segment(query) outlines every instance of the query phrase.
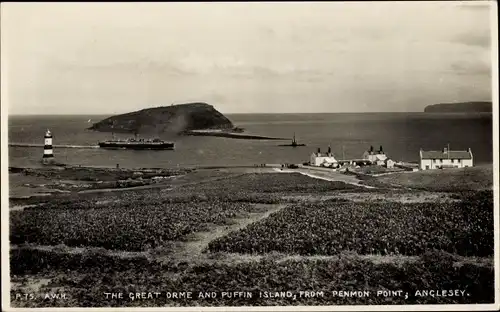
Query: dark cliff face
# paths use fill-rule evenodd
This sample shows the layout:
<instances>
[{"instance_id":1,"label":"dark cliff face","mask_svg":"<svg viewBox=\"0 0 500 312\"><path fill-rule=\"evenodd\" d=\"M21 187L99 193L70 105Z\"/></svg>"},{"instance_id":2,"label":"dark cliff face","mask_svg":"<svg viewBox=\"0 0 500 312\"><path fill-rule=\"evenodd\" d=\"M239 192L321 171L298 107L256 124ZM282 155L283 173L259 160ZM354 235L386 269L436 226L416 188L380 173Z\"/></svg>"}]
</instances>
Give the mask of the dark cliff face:
<instances>
[{"instance_id":1,"label":"dark cliff face","mask_svg":"<svg viewBox=\"0 0 500 312\"><path fill-rule=\"evenodd\" d=\"M431 112L442 113L451 112L449 113L458 112L456 113L463 112L492 112L492 102L465 102L461 103L447 103L430 105L425 108L423 112Z\"/></svg>"},{"instance_id":2,"label":"dark cliff face","mask_svg":"<svg viewBox=\"0 0 500 312\"><path fill-rule=\"evenodd\" d=\"M176 105L151 108L110 117L96 123L88 129L102 132L131 133L149 133L153 134L166 133L181 133L187 130L210 129L232 129L233 125L231 121L221 113L213 108L213 106L205 103L190 103Z\"/></svg>"}]
</instances>

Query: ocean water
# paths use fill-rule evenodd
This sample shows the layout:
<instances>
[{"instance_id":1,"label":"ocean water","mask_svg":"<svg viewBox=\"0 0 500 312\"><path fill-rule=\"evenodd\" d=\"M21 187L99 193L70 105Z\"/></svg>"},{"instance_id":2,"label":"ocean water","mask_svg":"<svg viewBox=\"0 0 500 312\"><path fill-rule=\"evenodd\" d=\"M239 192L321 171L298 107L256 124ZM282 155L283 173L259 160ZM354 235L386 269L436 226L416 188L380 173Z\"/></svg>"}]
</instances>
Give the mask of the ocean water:
<instances>
[{"instance_id":1,"label":"ocean water","mask_svg":"<svg viewBox=\"0 0 500 312\"><path fill-rule=\"evenodd\" d=\"M387 155L397 161L418 161L420 148L427 150L438 150L449 144L452 150L462 150L472 148L475 164L491 163L493 158L492 129L492 114L485 113L469 114L389 113L373 113L343 114L241 114L227 115L235 125L245 128L245 133L291 138L295 131L298 142L308 145L304 147L281 147L277 145L290 142L267 140L247 140L216 137L170 137L160 135L160 138L175 141L177 147L172 151L160 151L108 150L96 148L87 149L77 148L54 148L55 158L61 162L76 165L107 166L119 166L128 168L147 167L215 166L232 165L248 165L268 163L300 163L308 161L311 153L319 148L325 152L330 145L336 158L358 158L372 145L377 150L381 144ZM111 139L111 134L86 130L91 124L109 116L9 116L8 136L10 143L20 143L43 144L44 134L47 128L53 132L53 145L96 145L99 140ZM39 166L44 147L9 147L9 166ZM127 138L125 134L117 137Z\"/></svg>"}]
</instances>

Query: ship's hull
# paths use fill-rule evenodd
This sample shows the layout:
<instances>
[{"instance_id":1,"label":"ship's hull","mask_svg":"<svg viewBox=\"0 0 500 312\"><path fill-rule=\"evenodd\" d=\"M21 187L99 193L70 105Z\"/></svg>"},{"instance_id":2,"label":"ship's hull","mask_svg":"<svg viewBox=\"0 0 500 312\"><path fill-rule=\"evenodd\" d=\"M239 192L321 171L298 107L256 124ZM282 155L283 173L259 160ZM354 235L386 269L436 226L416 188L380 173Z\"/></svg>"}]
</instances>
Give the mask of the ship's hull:
<instances>
[{"instance_id":1,"label":"ship's hull","mask_svg":"<svg viewBox=\"0 0 500 312\"><path fill-rule=\"evenodd\" d=\"M174 150L174 143L168 142L153 143L129 142L99 142L99 148L116 149L122 149L145 150Z\"/></svg>"},{"instance_id":2,"label":"ship's hull","mask_svg":"<svg viewBox=\"0 0 500 312\"><path fill-rule=\"evenodd\" d=\"M293 147L297 147L306 146L306 144L281 144L283 145L278 145L280 146Z\"/></svg>"}]
</instances>

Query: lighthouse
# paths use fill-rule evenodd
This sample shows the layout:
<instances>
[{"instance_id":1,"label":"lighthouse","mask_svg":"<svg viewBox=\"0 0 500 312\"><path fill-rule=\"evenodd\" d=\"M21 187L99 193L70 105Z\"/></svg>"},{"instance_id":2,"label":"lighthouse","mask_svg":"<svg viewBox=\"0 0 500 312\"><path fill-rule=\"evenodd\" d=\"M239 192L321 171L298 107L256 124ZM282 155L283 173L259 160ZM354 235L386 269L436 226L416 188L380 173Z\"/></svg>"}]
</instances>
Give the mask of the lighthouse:
<instances>
[{"instance_id":1,"label":"lighthouse","mask_svg":"<svg viewBox=\"0 0 500 312\"><path fill-rule=\"evenodd\" d=\"M50 131L51 130L47 130L44 137L44 147L43 158L42 160L43 164L49 164L53 163L54 159L53 149L52 142L52 135Z\"/></svg>"}]
</instances>

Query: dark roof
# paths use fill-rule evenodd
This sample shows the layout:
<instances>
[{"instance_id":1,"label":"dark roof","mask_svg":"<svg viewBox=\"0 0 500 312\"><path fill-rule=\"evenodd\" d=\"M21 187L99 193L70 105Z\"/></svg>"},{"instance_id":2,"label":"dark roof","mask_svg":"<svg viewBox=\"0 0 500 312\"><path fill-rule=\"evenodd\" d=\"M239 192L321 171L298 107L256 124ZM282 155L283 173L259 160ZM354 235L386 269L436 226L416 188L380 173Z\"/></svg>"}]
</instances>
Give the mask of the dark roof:
<instances>
[{"instance_id":1,"label":"dark roof","mask_svg":"<svg viewBox=\"0 0 500 312\"><path fill-rule=\"evenodd\" d=\"M421 151L421 158L424 159L448 159L446 158L455 159L470 159L472 158L472 154L468 151L448 151L447 153L442 151Z\"/></svg>"},{"instance_id":2,"label":"dark roof","mask_svg":"<svg viewBox=\"0 0 500 312\"><path fill-rule=\"evenodd\" d=\"M312 153L314 156L321 157L334 157L333 153L321 153L314 152Z\"/></svg>"}]
</instances>

